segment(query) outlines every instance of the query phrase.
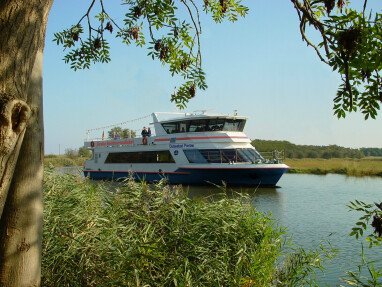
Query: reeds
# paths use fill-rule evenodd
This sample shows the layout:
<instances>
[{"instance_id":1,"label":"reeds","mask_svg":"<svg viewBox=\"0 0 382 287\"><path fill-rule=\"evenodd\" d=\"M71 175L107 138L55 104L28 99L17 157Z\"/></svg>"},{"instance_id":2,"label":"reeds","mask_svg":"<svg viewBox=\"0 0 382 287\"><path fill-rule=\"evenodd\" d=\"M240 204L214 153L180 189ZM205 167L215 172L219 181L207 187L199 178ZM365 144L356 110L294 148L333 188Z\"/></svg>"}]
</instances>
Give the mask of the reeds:
<instances>
[{"instance_id":1,"label":"reeds","mask_svg":"<svg viewBox=\"0 0 382 287\"><path fill-rule=\"evenodd\" d=\"M127 181L123 184L115 186L96 183L73 175L59 175L49 171L45 174L44 201L43 276L43 286L179 286L270 286L275 279L276 263L281 247L281 232L268 217L256 211L245 196L230 200L224 196L214 201L190 199L181 189L168 186L163 183L152 185Z\"/></svg>"}]
</instances>

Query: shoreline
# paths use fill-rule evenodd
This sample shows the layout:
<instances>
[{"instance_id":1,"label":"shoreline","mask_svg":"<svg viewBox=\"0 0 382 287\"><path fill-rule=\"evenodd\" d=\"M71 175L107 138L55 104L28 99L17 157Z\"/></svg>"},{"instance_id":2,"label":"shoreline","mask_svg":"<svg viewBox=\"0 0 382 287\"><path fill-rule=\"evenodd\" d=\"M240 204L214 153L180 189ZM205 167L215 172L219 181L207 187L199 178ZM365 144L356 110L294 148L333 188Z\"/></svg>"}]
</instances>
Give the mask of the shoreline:
<instances>
[{"instance_id":1,"label":"shoreline","mask_svg":"<svg viewBox=\"0 0 382 287\"><path fill-rule=\"evenodd\" d=\"M345 158L319 159L287 159L283 162L288 165L290 168L288 172L294 174L313 174L317 175L336 174L340 174L349 176L360 177L365 176L382 177L382 158L369 158L364 158L359 159Z\"/></svg>"}]
</instances>

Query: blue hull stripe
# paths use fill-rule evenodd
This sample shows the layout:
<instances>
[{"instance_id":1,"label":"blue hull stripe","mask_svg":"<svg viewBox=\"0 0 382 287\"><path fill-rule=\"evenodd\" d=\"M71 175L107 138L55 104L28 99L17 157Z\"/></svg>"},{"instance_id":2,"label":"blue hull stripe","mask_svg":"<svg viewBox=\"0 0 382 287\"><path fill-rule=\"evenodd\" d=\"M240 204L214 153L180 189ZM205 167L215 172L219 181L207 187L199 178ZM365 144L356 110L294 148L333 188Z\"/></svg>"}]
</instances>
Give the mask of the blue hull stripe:
<instances>
[{"instance_id":1,"label":"blue hull stripe","mask_svg":"<svg viewBox=\"0 0 382 287\"><path fill-rule=\"evenodd\" d=\"M221 185L223 182L228 185L245 186L275 186L281 177L287 170L287 168L281 167L279 168L245 168L241 169L229 168L224 169L220 168L180 168L173 172L166 173L150 172L136 172L132 174L135 180L143 180L149 182L155 182L165 178L171 184L198 185L205 185L211 183ZM84 170L84 174L85 176L95 180L120 180L129 177L130 172L122 171L108 171Z\"/></svg>"}]
</instances>

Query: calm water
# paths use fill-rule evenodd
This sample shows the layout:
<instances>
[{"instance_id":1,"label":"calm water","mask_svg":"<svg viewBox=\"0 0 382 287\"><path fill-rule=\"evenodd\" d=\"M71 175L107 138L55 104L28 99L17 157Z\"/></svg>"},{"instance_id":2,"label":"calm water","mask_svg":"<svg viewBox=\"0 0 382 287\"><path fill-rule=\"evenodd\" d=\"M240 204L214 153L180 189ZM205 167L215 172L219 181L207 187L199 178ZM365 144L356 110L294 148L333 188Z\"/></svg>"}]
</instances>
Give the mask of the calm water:
<instances>
[{"instance_id":1,"label":"calm water","mask_svg":"<svg viewBox=\"0 0 382 287\"><path fill-rule=\"evenodd\" d=\"M324 273L318 273L320 285L337 286L341 281L337 278L344 277L346 270L355 270L360 262L361 244L362 240L356 240L347 236L361 214L349 210L346 206L349 202L356 199L371 203L382 201L382 179L368 177L358 178L339 175L327 175L321 176L315 175L287 174L282 177L279 183L280 188L249 189L242 190L250 193L253 200L253 205L259 210L267 213L271 213L273 218L281 225L287 228L288 235L292 236L295 243L305 248L317 248L321 242L329 240L332 246L339 249L337 257L331 262L326 264L326 269ZM207 187L190 187L191 196L201 196L218 192L217 188ZM382 259L382 252L375 254L376 248L373 248L373 258Z\"/></svg>"}]
</instances>

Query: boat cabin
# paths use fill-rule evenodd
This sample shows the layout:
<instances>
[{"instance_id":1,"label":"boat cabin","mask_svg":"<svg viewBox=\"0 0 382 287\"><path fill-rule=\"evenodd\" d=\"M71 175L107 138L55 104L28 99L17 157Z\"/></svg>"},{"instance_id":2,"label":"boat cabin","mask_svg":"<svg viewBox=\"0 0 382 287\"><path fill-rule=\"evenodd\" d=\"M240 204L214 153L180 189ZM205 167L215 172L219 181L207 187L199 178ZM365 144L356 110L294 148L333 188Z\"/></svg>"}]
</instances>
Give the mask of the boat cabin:
<instances>
[{"instance_id":1,"label":"boat cabin","mask_svg":"<svg viewBox=\"0 0 382 287\"><path fill-rule=\"evenodd\" d=\"M164 135L182 133L207 132L217 132L221 131L228 132L243 132L246 121L247 118L244 117L215 115L199 114L183 114L183 117L176 119L158 121L156 114L153 114L154 124L156 135Z\"/></svg>"}]
</instances>

